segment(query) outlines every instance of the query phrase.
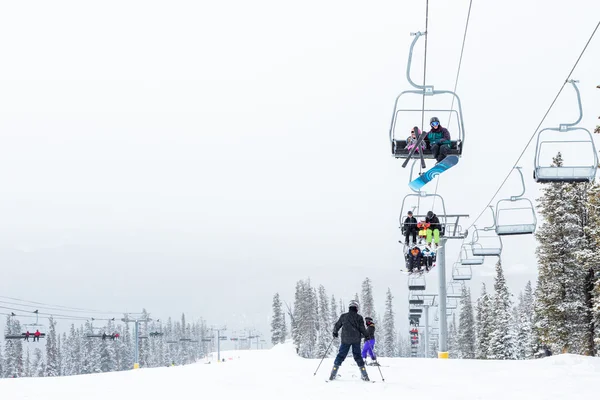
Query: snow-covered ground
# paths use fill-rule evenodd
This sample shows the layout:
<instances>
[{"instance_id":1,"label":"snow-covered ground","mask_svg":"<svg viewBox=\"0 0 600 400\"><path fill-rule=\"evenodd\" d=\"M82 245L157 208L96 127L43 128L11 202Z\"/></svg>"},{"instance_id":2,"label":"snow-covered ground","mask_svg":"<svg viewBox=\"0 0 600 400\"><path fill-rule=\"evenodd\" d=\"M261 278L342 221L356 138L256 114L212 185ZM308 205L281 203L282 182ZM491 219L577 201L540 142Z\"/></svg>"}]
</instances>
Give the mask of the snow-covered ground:
<instances>
[{"instance_id":1,"label":"snow-covered ground","mask_svg":"<svg viewBox=\"0 0 600 400\"><path fill-rule=\"evenodd\" d=\"M339 381L324 383L330 372L332 359L325 360L316 376L312 376L319 360L306 360L296 356L292 345L279 345L271 350L256 350L221 353L226 359L225 363L198 364L179 367L134 370L123 372L55 378L0 379L0 399L71 400L181 399L217 398L228 399L242 398L279 399L326 399L347 398L396 399L559 399L596 398L600 379L600 358L566 355L528 361L495 361L416 359L381 359L384 383L376 367L368 367L369 376L378 382L373 384L360 381L358 369L350 358L341 367Z\"/></svg>"}]
</instances>

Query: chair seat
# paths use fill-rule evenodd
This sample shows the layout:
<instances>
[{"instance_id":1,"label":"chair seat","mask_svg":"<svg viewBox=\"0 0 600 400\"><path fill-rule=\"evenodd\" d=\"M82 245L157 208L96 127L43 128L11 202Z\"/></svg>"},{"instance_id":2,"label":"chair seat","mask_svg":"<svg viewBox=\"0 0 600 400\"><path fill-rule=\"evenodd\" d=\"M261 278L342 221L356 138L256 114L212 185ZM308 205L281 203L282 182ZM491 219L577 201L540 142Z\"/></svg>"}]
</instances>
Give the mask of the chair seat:
<instances>
[{"instance_id":1,"label":"chair seat","mask_svg":"<svg viewBox=\"0 0 600 400\"><path fill-rule=\"evenodd\" d=\"M566 167L537 167L534 172L535 181L540 183L549 182L591 182L595 177L597 167Z\"/></svg>"},{"instance_id":2,"label":"chair seat","mask_svg":"<svg viewBox=\"0 0 600 400\"><path fill-rule=\"evenodd\" d=\"M507 235L513 235L530 234L534 233L535 229L535 224L516 224L514 225L498 225L496 228L496 234L500 236Z\"/></svg>"},{"instance_id":3,"label":"chair seat","mask_svg":"<svg viewBox=\"0 0 600 400\"><path fill-rule=\"evenodd\" d=\"M407 144L407 140L394 140L392 148L393 155L397 158L405 158L408 156L409 150L405 148ZM462 147L460 141L451 141L451 147L448 152L448 155L456 155L460 156L462 152ZM426 142L427 147L423 151L423 158L428 159L434 159L433 154L428 142ZM419 154L415 151L414 156L419 159Z\"/></svg>"}]
</instances>

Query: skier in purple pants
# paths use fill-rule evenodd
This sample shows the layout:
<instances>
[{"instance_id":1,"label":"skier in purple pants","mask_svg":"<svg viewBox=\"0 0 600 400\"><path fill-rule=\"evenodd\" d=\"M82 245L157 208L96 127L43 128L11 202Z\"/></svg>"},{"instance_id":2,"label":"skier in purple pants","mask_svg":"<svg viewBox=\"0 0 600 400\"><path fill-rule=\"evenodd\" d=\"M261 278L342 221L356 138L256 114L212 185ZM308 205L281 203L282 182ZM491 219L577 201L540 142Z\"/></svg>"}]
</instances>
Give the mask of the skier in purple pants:
<instances>
[{"instance_id":1,"label":"skier in purple pants","mask_svg":"<svg viewBox=\"0 0 600 400\"><path fill-rule=\"evenodd\" d=\"M375 340L375 326L371 317L365 317L365 321L367 328L367 332L370 340L365 340L364 346L362 352L362 358L366 360L368 354L371 358L372 362L370 365L378 366L379 365L376 359L376 356L374 352Z\"/></svg>"}]
</instances>

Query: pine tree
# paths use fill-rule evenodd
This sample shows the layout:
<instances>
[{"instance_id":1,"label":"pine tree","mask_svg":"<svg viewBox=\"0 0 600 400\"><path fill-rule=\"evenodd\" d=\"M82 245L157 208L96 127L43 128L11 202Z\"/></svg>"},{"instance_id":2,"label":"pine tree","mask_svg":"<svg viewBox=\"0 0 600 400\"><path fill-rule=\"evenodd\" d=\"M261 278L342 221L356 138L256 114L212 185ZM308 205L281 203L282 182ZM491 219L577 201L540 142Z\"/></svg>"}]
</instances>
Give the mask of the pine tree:
<instances>
[{"instance_id":1,"label":"pine tree","mask_svg":"<svg viewBox=\"0 0 600 400\"><path fill-rule=\"evenodd\" d=\"M56 323L51 315L49 319L49 332L46 337L46 367L45 376L52 377L59 376L59 356L57 342Z\"/></svg>"},{"instance_id":2,"label":"pine tree","mask_svg":"<svg viewBox=\"0 0 600 400\"><path fill-rule=\"evenodd\" d=\"M26 351L26 355L24 365L24 369L23 376L26 377L31 377L32 375L32 371L31 358L29 346Z\"/></svg>"},{"instance_id":3,"label":"pine tree","mask_svg":"<svg viewBox=\"0 0 600 400\"><path fill-rule=\"evenodd\" d=\"M292 333L293 339L299 355L305 358L310 358L315 357L316 351L317 333L317 326L318 304L316 292L310 285L310 279L305 282L299 281L296 286L296 291L293 316L294 322Z\"/></svg>"},{"instance_id":4,"label":"pine tree","mask_svg":"<svg viewBox=\"0 0 600 400\"><path fill-rule=\"evenodd\" d=\"M476 331L472 305L471 302L471 295L470 290L463 284L460 303L461 308L459 320L458 337L459 358L466 359L474 359L475 357Z\"/></svg>"},{"instance_id":5,"label":"pine tree","mask_svg":"<svg viewBox=\"0 0 600 400\"><path fill-rule=\"evenodd\" d=\"M4 377L5 361L3 356L1 342L0 344L0 379Z\"/></svg>"},{"instance_id":6,"label":"pine tree","mask_svg":"<svg viewBox=\"0 0 600 400\"><path fill-rule=\"evenodd\" d=\"M284 331L285 329L284 314L282 310L282 306L280 298L279 293L276 293L273 298L273 303L272 307L273 313L271 323L271 341L274 345L285 341Z\"/></svg>"},{"instance_id":7,"label":"pine tree","mask_svg":"<svg viewBox=\"0 0 600 400\"><path fill-rule=\"evenodd\" d=\"M43 354L41 349L39 348L35 348L34 351L34 358L32 376L38 377L42 377L45 376L46 366Z\"/></svg>"},{"instance_id":8,"label":"pine tree","mask_svg":"<svg viewBox=\"0 0 600 400\"><path fill-rule=\"evenodd\" d=\"M383 323L383 350L382 355L388 357L394 357L398 356L397 339L396 340L397 334L395 327L395 315L393 311L393 296L389 287L386 294L386 303L384 316Z\"/></svg>"},{"instance_id":9,"label":"pine tree","mask_svg":"<svg viewBox=\"0 0 600 400\"><path fill-rule=\"evenodd\" d=\"M494 286L495 293L492 304L493 305L492 312L493 317L492 324L492 329L490 337L489 350L488 358L504 360L509 359L516 359L516 354L514 324L512 317L512 303L510 299L510 295L503 273L501 261L496 262L496 274Z\"/></svg>"},{"instance_id":10,"label":"pine tree","mask_svg":"<svg viewBox=\"0 0 600 400\"><path fill-rule=\"evenodd\" d=\"M449 325L448 332L448 349L450 358L460 358L460 352L458 340L458 335L456 323L456 317L454 313L452 315L452 320Z\"/></svg>"},{"instance_id":11,"label":"pine tree","mask_svg":"<svg viewBox=\"0 0 600 400\"><path fill-rule=\"evenodd\" d=\"M534 305L533 292L530 281L528 281L525 287L524 293L520 294L518 303L515 314L515 319L517 323L518 341L518 350L517 359L528 359L532 358L535 351L534 346L534 341L532 333L533 325L533 315Z\"/></svg>"},{"instance_id":12,"label":"pine tree","mask_svg":"<svg viewBox=\"0 0 600 400\"><path fill-rule=\"evenodd\" d=\"M330 321L329 328L329 332L332 333L334 324L338 321L339 317L339 316L336 305L336 300L334 295L332 295L330 305L330 311L331 313L329 321ZM333 338L332 348L334 349L334 350L339 348L340 346L340 339L339 337L337 338Z\"/></svg>"},{"instance_id":13,"label":"pine tree","mask_svg":"<svg viewBox=\"0 0 600 400\"><path fill-rule=\"evenodd\" d=\"M318 290L318 337L316 357L321 358L327 356L331 350L330 344L332 339L329 304L325 289L321 284Z\"/></svg>"},{"instance_id":14,"label":"pine tree","mask_svg":"<svg viewBox=\"0 0 600 400\"><path fill-rule=\"evenodd\" d=\"M592 258L587 250L590 245L590 238L585 235L589 224L587 205L590 185L586 183L568 183L557 182L544 185L538 207L545 222L538 230L536 234L538 245L536 252L538 260L538 280L534 316L535 337L540 342L548 345L555 354L565 351L580 353L589 351L590 337L591 313L586 303L585 282L587 271L582 265L588 265ZM563 166L562 157L560 153L553 159L553 166Z\"/></svg>"},{"instance_id":15,"label":"pine tree","mask_svg":"<svg viewBox=\"0 0 600 400\"><path fill-rule=\"evenodd\" d=\"M372 290L372 285L371 281L367 276L362 284L362 293L361 291L362 298L362 302L360 302L360 311L364 317L369 317L373 318L373 320L377 321L376 314L375 316L374 302Z\"/></svg>"},{"instance_id":16,"label":"pine tree","mask_svg":"<svg viewBox=\"0 0 600 400\"><path fill-rule=\"evenodd\" d=\"M476 343L475 354L477 359L488 359L490 339L492 327L492 321L493 315L491 314L492 310L490 297L486 290L485 284L482 284L481 294L477 301L476 310Z\"/></svg>"}]
</instances>

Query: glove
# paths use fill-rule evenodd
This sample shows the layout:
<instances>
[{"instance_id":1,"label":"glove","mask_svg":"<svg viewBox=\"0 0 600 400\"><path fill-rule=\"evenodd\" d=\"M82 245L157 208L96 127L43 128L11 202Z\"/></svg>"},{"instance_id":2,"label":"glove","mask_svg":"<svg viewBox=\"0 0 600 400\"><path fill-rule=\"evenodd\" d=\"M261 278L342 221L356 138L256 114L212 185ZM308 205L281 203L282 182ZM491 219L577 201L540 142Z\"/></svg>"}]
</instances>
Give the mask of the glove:
<instances>
[{"instance_id":1,"label":"glove","mask_svg":"<svg viewBox=\"0 0 600 400\"><path fill-rule=\"evenodd\" d=\"M366 337L365 335L365 342L369 341L370 339L371 338L367 335Z\"/></svg>"},{"instance_id":2,"label":"glove","mask_svg":"<svg viewBox=\"0 0 600 400\"><path fill-rule=\"evenodd\" d=\"M339 335L338 332L333 332L333 336L334 338L338 338Z\"/></svg>"}]
</instances>

